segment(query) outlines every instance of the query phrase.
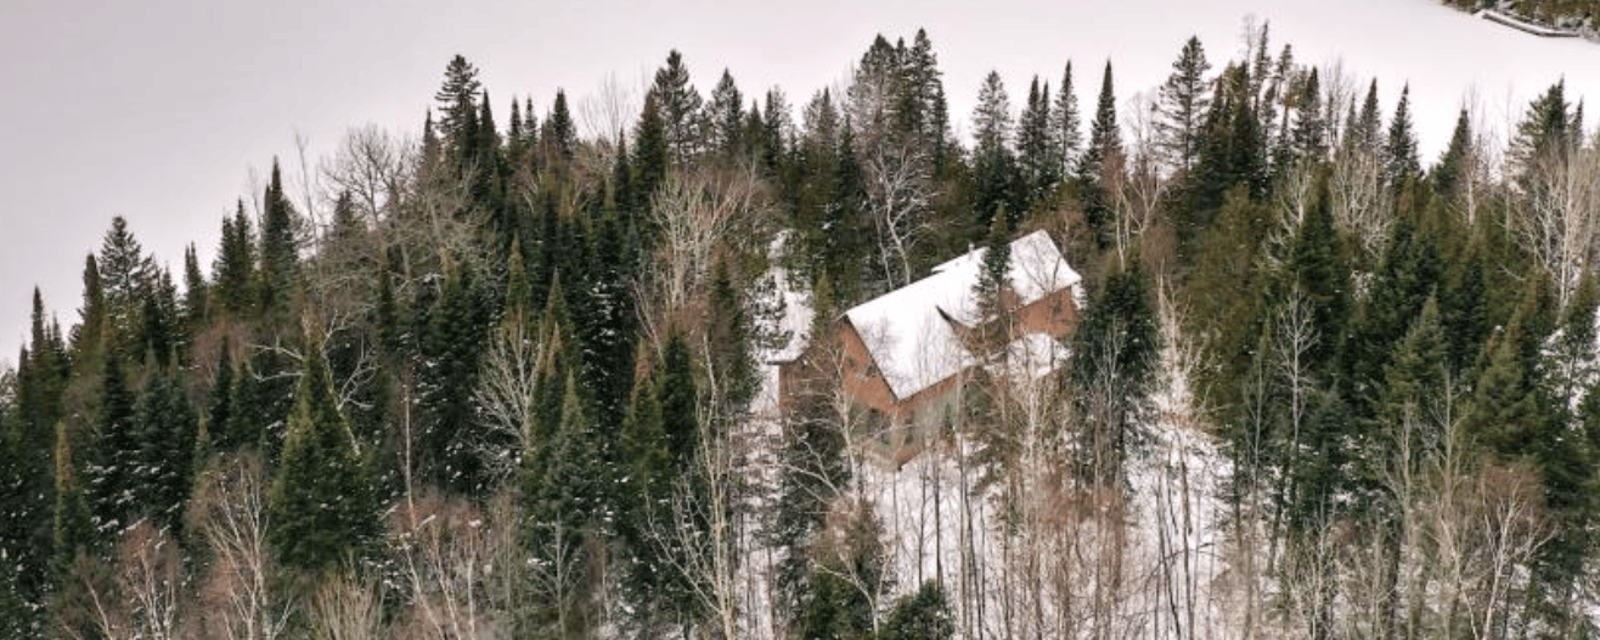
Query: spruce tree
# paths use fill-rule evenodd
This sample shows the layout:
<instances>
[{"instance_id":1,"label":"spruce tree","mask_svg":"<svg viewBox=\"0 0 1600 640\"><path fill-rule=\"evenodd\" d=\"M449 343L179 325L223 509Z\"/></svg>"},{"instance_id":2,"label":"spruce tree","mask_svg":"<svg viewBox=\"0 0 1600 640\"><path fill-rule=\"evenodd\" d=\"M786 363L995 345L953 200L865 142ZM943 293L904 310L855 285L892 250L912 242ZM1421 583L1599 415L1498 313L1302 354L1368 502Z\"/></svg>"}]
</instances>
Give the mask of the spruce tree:
<instances>
[{"instance_id":1,"label":"spruce tree","mask_svg":"<svg viewBox=\"0 0 1600 640\"><path fill-rule=\"evenodd\" d=\"M90 464L86 470L87 503L98 541L106 539L130 523L129 516L133 513L136 490L140 483L138 473L140 447L136 432L134 399L126 384L120 358L113 353L105 357L101 380L101 409L97 417L95 443Z\"/></svg>"},{"instance_id":2,"label":"spruce tree","mask_svg":"<svg viewBox=\"0 0 1600 640\"><path fill-rule=\"evenodd\" d=\"M1324 118L1318 70L1313 68L1306 77L1295 113L1291 144L1296 160L1304 162L1319 162L1325 160L1327 153L1327 123Z\"/></svg>"},{"instance_id":3,"label":"spruce tree","mask_svg":"<svg viewBox=\"0 0 1600 640\"><path fill-rule=\"evenodd\" d=\"M1082 144L1080 114L1072 77L1072 64L1070 60L1066 63L1053 112L1052 127L1055 131L1055 139L1059 147L1058 158L1061 163L1060 171L1062 175L1070 175L1077 165L1080 148Z\"/></svg>"},{"instance_id":4,"label":"spruce tree","mask_svg":"<svg viewBox=\"0 0 1600 640\"><path fill-rule=\"evenodd\" d=\"M1026 186L1026 198L1029 203L1043 202L1055 189L1061 178L1060 146L1055 137L1056 131L1052 126L1051 100L1049 84L1045 83L1041 89L1036 76L1031 83L1027 105L1019 124L1017 142L1017 151L1020 161L1022 179Z\"/></svg>"},{"instance_id":5,"label":"spruce tree","mask_svg":"<svg viewBox=\"0 0 1600 640\"><path fill-rule=\"evenodd\" d=\"M274 158L270 181L263 196L263 217L260 244L260 309L267 313L268 321L273 322L286 314L297 274L298 250L295 238L295 214L282 186L281 173L278 163Z\"/></svg>"},{"instance_id":6,"label":"spruce tree","mask_svg":"<svg viewBox=\"0 0 1600 640\"><path fill-rule=\"evenodd\" d=\"M188 501L194 473L194 462L198 433L198 418L179 384L162 368L158 367L146 383L135 414L134 425L139 446L138 454L141 495L136 499L145 514L153 517L165 528L182 538L183 513Z\"/></svg>"},{"instance_id":7,"label":"spruce tree","mask_svg":"<svg viewBox=\"0 0 1600 640\"><path fill-rule=\"evenodd\" d=\"M1405 85L1390 126L1387 143L1384 147L1385 176L1389 184L1397 187L1407 178L1414 178L1420 176L1420 167L1417 155L1417 142L1410 116L1409 97L1409 85Z\"/></svg>"},{"instance_id":8,"label":"spruce tree","mask_svg":"<svg viewBox=\"0 0 1600 640\"><path fill-rule=\"evenodd\" d=\"M690 83L690 75L680 52L675 49L670 51L665 65L655 73L654 82L649 93L655 97L663 123L668 145L676 161L680 164L686 163L702 150L702 98Z\"/></svg>"},{"instance_id":9,"label":"spruce tree","mask_svg":"<svg viewBox=\"0 0 1600 640\"><path fill-rule=\"evenodd\" d=\"M337 406L326 363L314 349L299 380L280 463L269 490L268 513L273 525L268 531L268 540L275 551L275 557L286 566L315 574L360 558L379 530L368 471L347 423Z\"/></svg>"},{"instance_id":10,"label":"spruce tree","mask_svg":"<svg viewBox=\"0 0 1600 640\"><path fill-rule=\"evenodd\" d=\"M1156 131L1162 148L1171 163L1177 168L1186 172L1191 168L1199 153L1200 131L1210 100L1207 81L1204 76L1211 66L1206 59L1202 45L1196 36L1191 36L1183 47L1178 58L1173 64L1173 72L1159 89L1157 111Z\"/></svg>"},{"instance_id":11,"label":"spruce tree","mask_svg":"<svg viewBox=\"0 0 1600 640\"><path fill-rule=\"evenodd\" d=\"M1112 66L1108 59L1105 69L1094 120L1091 125L1088 144L1078 162L1077 175L1085 220L1098 243L1102 245L1109 240L1108 228L1111 223L1111 195L1104 181L1107 161L1114 162L1113 167L1120 167L1122 148L1119 128L1117 124L1112 79Z\"/></svg>"},{"instance_id":12,"label":"spruce tree","mask_svg":"<svg viewBox=\"0 0 1600 640\"><path fill-rule=\"evenodd\" d=\"M1129 260L1123 269L1109 276L1101 289L1092 298L1083 319L1072 338L1072 355L1069 377L1086 430L1075 451L1078 473L1084 480L1104 486L1115 486L1124 480L1124 461L1145 438L1140 428L1149 409L1149 397L1157 372L1157 356L1160 346L1147 278L1138 260Z\"/></svg>"},{"instance_id":13,"label":"spruce tree","mask_svg":"<svg viewBox=\"0 0 1600 640\"><path fill-rule=\"evenodd\" d=\"M1468 173L1471 169L1468 165L1474 152L1473 148L1473 135L1469 113L1462 107L1450 140L1444 153L1431 173L1434 183L1435 191L1445 198L1453 200L1459 196L1459 190L1471 177Z\"/></svg>"},{"instance_id":14,"label":"spruce tree","mask_svg":"<svg viewBox=\"0 0 1600 640\"><path fill-rule=\"evenodd\" d=\"M745 116L743 112L743 97L728 70L725 68L705 107L704 121L709 125L708 146L728 159L734 159L741 151Z\"/></svg>"},{"instance_id":15,"label":"spruce tree","mask_svg":"<svg viewBox=\"0 0 1600 640\"><path fill-rule=\"evenodd\" d=\"M435 95L440 116L436 128L444 134L445 147L458 155L471 146L471 139L477 132L478 97L483 88L478 78L478 69L459 54L453 57L447 65L444 82Z\"/></svg>"},{"instance_id":16,"label":"spruce tree","mask_svg":"<svg viewBox=\"0 0 1600 640\"><path fill-rule=\"evenodd\" d=\"M1013 123L1010 104L1003 84L997 72L991 71L984 80L973 115L975 145L973 156L976 192L974 198L978 216L974 223L977 230L987 229L995 212L1004 206L1014 213L1023 208L1021 201L1023 196L1018 189L1019 176L1011 144Z\"/></svg>"}]
</instances>

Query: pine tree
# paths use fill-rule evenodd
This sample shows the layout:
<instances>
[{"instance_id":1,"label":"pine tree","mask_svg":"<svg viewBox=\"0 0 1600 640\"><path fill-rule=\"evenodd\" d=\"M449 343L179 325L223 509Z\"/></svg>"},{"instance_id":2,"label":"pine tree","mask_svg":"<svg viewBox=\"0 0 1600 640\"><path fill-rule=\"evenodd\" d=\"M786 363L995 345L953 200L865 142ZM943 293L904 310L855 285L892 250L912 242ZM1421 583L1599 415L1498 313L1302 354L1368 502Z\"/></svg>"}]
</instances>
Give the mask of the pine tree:
<instances>
[{"instance_id":1,"label":"pine tree","mask_svg":"<svg viewBox=\"0 0 1600 640\"><path fill-rule=\"evenodd\" d=\"M1407 178L1414 178L1420 176L1420 167L1417 155L1417 142L1410 116L1409 97L1409 85L1405 85L1389 130L1387 143L1384 148L1385 176L1389 184L1398 186Z\"/></svg>"},{"instance_id":2,"label":"pine tree","mask_svg":"<svg viewBox=\"0 0 1600 640\"><path fill-rule=\"evenodd\" d=\"M576 125L570 112L568 102L563 90L558 90L549 114L544 122L540 137L541 142L546 148L547 161L571 162L577 150L577 138Z\"/></svg>"},{"instance_id":3,"label":"pine tree","mask_svg":"<svg viewBox=\"0 0 1600 640\"><path fill-rule=\"evenodd\" d=\"M124 218L118 216L113 219L112 227L105 235L99 257L98 273L102 284L108 313L109 328L113 333L112 344L122 344L121 337L134 335L139 316L140 306L151 288L155 274L155 265L129 229ZM125 357L140 355L124 353Z\"/></svg>"},{"instance_id":4,"label":"pine tree","mask_svg":"<svg viewBox=\"0 0 1600 640\"><path fill-rule=\"evenodd\" d=\"M666 178L671 150L668 125L662 114L660 99L652 92L646 94L639 121L634 134L634 156L631 163L634 173L634 188L640 203L647 203Z\"/></svg>"},{"instance_id":5,"label":"pine tree","mask_svg":"<svg viewBox=\"0 0 1600 640\"><path fill-rule=\"evenodd\" d=\"M949 640L955 637L956 627L950 605L942 587L935 581L926 582L916 591L901 597L888 614L879 636L883 640Z\"/></svg>"},{"instance_id":6,"label":"pine tree","mask_svg":"<svg viewBox=\"0 0 1600 640\"><path fill-rule=\"evenodd\" d=\"M1374 79L1370 84L1359 114L1352 112L1353 119L1346 126L1346 138L1349 144L1353 144L1359 149L1377 152L1381 150L1382 140L1380 136L1382 124L1379 112L1376 82Z\"/></svg>"},{"instance_id":7,"label":"pine tree","mask_svg":"<svg viewBox=\"0 0 1600 640\"><path fill-rule=\"evenodd\" d=\"M1196 36L1190 36L1173 65L1173 72L1159 89L1158 110L1159 117L1156 123L1156 131L1164 151L1175 167L1187 172L1199 154L1200 128L1209 105L1208 84L1204 77L1211 66L1206 60L1202 45Z\"/></svg>"},{"instance_id":8,"label":"pine tree","mask_svg":"<svg viewBox=\"0 0 1600 640\"><path fill-rule=\"evenodd\" d=\"M611 515L609 493L612 489L607 467L598 452L602 443L578 393L576 377L569 375L559 386L564 389L559 430L549 445L551 454L543 459L544 467L523 469L525 474L539 476L539 482L528 484L524 490L529 507L522 543L544 567L564 563L572 567L586 567L597 560L590 555L600 549L593 541L607 534L606 525ZM597 585L587 570L571 570L562 589L569 601L545 603L546 611L535 612L533 624L547 628L553 637L585 637L598 623Z\"/></svg>"},{"instance_id":9,"label":"pine tree","mask_svg":"<svg viewBox=\"0 0 1600 640\"><path fill-rule=\"evenodd\" d=\"M1003 293L1012 286L1009 278L1010 268L1010 243L1013 228L1007 215L996 215L990 226L979 271L979 277L974 286L975 312L978 323L986 323L1004 318L1006 314L1002 307ZM1000 334L988 338L1010 340L1003 328ZM991 341L989 347L997 347L1004 342L997 344Z\"/></svg>"},{"instance_id":10,"label":"pine tree","mask_svg":"<svg viewBox=\"0 0 1600 640\"><path fill-rule=\"evenodd\" d=\"M86 491L91 519L98 540L104 540L130 523L129 517L133 512L136 489L139 485L138 469L140 449L136 432L134 399L126 384L120 358L111 352L104 360L101 387L101 407L98 417L94 448L90 458L92 462L86 469Z\"/></svg>"},{"instance_id":11,"label":"pine tree","mask_svg":"<svg viewBox=\"0 0 1600 640\"><path fill-rule=\"evenodd\" d=\"M1147 280L1138 260L1128 260L1124 269L1108 277L1102 289L1093 296L1081 324L1074 333L1070 378L1087 431L1077 449L1078 472L1085 480L1105 486L1115 486L1123 480L1124 460L1144 439L1140 426L1149 408L1148 400L1157 371L1157 355L1160 348Z\"/></svg>"},{"instance_id":12,"label":"pine tree","mask_svg":"<svg viewBox=\"0 0 1600 640\"><path fill-rule=\"evenodd\" d=\"M209 393L205 418L205 429L208 446L216 450L230 450L240 446L238 434L231 429L235 424L231 417L234 399L234 378L235 374L232 358L232 348L229 340L225 338L220 345L216 373Z\"/></svg>"},{"instance_id":13,"label":"pine tree","mask_svg":"<svg viewBox=\"0 0 1600 640\"><path fill-rule=\"evenodd\" d=\"M1072 64L1070 60L1066 63L1053 112L1052 127L1055 131L1055 139L1060 149L1058 155L1061 165L1061 175L1071 174L1077 166L1078 154L1082 143L1080 117L1077 99L1074 89L1072 74Z\"/></svg>"},{"instance_id":14,"label":"pine tree","mask_svg":"<svg viewBox=\"0 0 1600 640\"><path fill-rule=\"evenodd\" d=\"M742 150L745 115L742 110L743 106L743 97L728 70L725 68L705 107L704 119L709 125L709 135L708 146L729 159L734 159Z\"/></svg>"},{"instance_id":15,"label":"pine tree","mask_svg":"<svg viewBox=\"0 0 1600 640\"><path fill-rule=\"evenodd\" d=\"M1056 132L1052 125L1051 101L1049 84L1045 83L1041 90L1037 76L1030 86L1027 107L1023 114L1019 125L1017 147L1023 181L1027 186L1027 198L1030 203L1042 202L1053 193L1061 178L1060 146L1055 137Z\"/></svg>"},{"instance_id":16,"label":"pine tree","mask_svg":"<svg viewBox=\"0 0 1600 640\"><path fill-rule=\"evenodd\" d=\"M298 249L295 237L295 214L283 189L278 161L274 159L270 180L263 197L263 218L260 242L260 308L271 316L286 313L297 275Z\"/></svg>"},{"instance_id":17,"label":"pine tree","mask_svg":"<svg viewBox=\"0 0 1600 640\"><path fill-rule=\"evenodd\" d=\"M134 427L139 445L138 454L141 495L135 499L145 514L152 516L167 529L182 538L184 508L187 504L193 479L195 454L198 434L198 418L178 382L161 368L157 368L143 390L134 418Z\"/></svg>"},{"instance_id":18,"label":"pine tree","mask_svg":"<svg viewBox=\"0 0 1600 640\"><path fill-rule=\"evenodd\" d=\"M1518 124L1507 153L1507 164L1520 182L1527 183L1538 162L1550 159L1563 163L1574 142L1569 126L1573 120L1570 107L1565 97L1564 79L1553 85L1531 103L1523 118Z\"/></svg>"},{"instance_id":19,"label":"pine tree","mask_svg":"<svg viewBox=\"0 0 1600 640\"><path fill-rule=\"evenodd\" d=\"M237 204L236 213L231 219L225 216L223 220L221 243L213 265L214 299L216 304L228 312L237 316L253 309L257 298L254 290L255 274L255 241L249 218L242 201Z\"/></svg>"},{"instance_id":20,"label":"pine tree","mask_svg":"<svg viewBox=\"0 0 1600 640\"><path fill-rule=\"evenodd\" d=\"M1112 68L1109 59L1106 65L1096 110L1096 116L1091 126L1088 144L1078 163L1077 174L1085 220L1099 243L1108 241L1108 226L1111 222L1111 196L1104 182L1107 161L1113 163L1111 167L1120 167L1122 148L1119 128L1117 124L1112 79Z\"/></svg>"},{"instance_id":21,"label":"pine tree","mask_svg":"<svg viewBox=\"0 0 1600 640\"><path fill-rule=\"evenodd\" d=\"M478 125L477 120L478 104L477 99L483 88L478 78L478 69L459 54L454 56L447 65L443 84L435 95L440 116L436 128L444 134L444 146L457 158L466 159L466 152L471 146L472 139L477 133Z\"/></svg>"},{"instance_id":22,"label":"pine tree","mask_svg":"<svg viewBox=\"0 0 1600 640\"><path fill-rule=\"evenodd\" d=\"M1326 158L1327 150L1327 124L1324 119L1318 69L1312 68L1304 83L1296 112L1292 140L1292 147L1298 160L1320 162Z\"/></svg>"},{"instance_id":23,"label":"pine tree","mask_svg":"<svg viewBox=\"0 0 1600 640\"><path fill-rule=\"evenodd\" d=\"M674 49L669 53L665 66L656 71L653 85L649 93L655 97L664 126L667 142L677 163L686 163L702 150L702 98L690 83L690 74L683 62L681 53Z\"/></svg>"},{"instance_id":24,"label":"pine tree","mask_svg":"<svg viewBox=\"0 0 1600 640\"><path fill-rule=\"evenodd\" d=\"M1436 192L1442 196L1452 200L1459 196L1458 189L1464 185L1465 181L1473 179L1466 173L1471 170L1468 164L1473 153L1473 135L1469 113L1463 107L1459 113L1457 122L1446 150L1432 172Z\"/></svg>"},{"instance_id":25,"label":"pine tree","mask_svg":"<svg viewBox=\"0 0 1600 640\"><path fill-rule=\"evenodd\" d=\"M991 71L986 77L978 96L978 102L973 115L975 145L973 156L976 190L974 206L977 210L976 229L986 229L997 210L1004 206L1014 213L1021 209L1016 162L1011 146L1012 128L1013 124L1010 104L1003 84L997 72Z\"/></svg>"},{"instance_id":26,"label":"pine tree","mask_svg":"<svg viewBox=\"0 0 1600 640\"><path fill-rule=\"evenodd\" d=\"M78 311L81 322L72 329L71 350L72 359L81 365L95 359L104 346L107 325L109 321L103 285L95 256L91 254L86 256L84 270L82 276L83 285L82 304Z\"/></svg>"},{"instance_id":27,"label":"pine tree","mask_svg":"<svg viewBox=\"0 0 1600 640\"><path fill-rule=\"evenodd\" d=\"M268 540L282 564L295 569L317 573L360 558L378 531L377 515L367 468L350 435L349 425L337 408L326 363L317 352L309 356L296 393L280 464L269 491L268 511L273 527L268 530Z\"/></svg>"},{"instance_id":28,"label":"pine tree","mask_svg":"<svg viewBox=\"0 0 1600 640\"><path fill-rule=\"evenodd\" d=\"M195 247L192 243L186 247L184 272L185 290L183 301L183 316L186 332L191 335L199 332L203 327L207 318L209 305L208 294L208 285L199 265Z\"/></svg>"}]
</instances>

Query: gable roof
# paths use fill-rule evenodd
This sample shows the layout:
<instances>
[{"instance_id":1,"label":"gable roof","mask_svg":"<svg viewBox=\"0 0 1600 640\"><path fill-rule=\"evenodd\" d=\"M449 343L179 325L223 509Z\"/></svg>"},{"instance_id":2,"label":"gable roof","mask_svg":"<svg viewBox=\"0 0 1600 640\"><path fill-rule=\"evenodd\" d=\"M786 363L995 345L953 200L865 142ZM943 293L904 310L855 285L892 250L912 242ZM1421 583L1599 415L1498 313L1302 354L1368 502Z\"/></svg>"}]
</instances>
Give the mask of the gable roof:
<instances>
[{"instance_id":1,"label":"gable roof","mask_svg":"<svg viewBox=\"0 0 1600 640\"><path fill-rule=\"evenodd\" d=\"M934 267L931 275L848 310L845 314L866 345L873 360L898 400L903 399L956 374L980 359L968 351L945 315L970 327L978 316L974 291L986 249L980 248ZM1011 242L1008 279L1022 306L1036 302L1047 295L1076 285L1082 279L1065 261L1054 243L1042 229Z\"/></svg>"}]
</instances>

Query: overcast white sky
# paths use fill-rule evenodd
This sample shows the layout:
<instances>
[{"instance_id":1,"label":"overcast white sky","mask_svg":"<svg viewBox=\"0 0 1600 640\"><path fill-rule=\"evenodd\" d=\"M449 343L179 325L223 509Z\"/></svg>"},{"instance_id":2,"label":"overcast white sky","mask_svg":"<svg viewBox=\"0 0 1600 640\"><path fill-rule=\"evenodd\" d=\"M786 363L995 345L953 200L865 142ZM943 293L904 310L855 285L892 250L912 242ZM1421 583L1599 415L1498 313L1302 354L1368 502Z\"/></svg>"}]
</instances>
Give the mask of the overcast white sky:
<instances>
[{"instance_id":1,"label":"overcast white sky","mask_svg":"<svg viewBox=\"0 0 1600 640\"><path fill-rule=\"evenodd\" d=\"M1600 43L1536 39L1442 7L1432 0L1181 0L919 1L863 3L858 0L631 2L620 0L562 0L434 3L388 0L229 2L182 0L89 3L65 0L0 0L0 83L9 98L0 102L0 362L12 361L26 336L31 290L37 284L65 328L76 322L83 257L95 249L114 215L123 215L146 248L179 273L184 245L195 242L208 268L222 217L277 155L291 161L296 133L308 140L313 159L328 152L348 127L367 123L415 133L451 55L461 53L477 65L503 122L511 95L531 95L541 112L560 86L576 101L596 91L608 74L633 87L677 47L704 92L726 66L748 96L780 84L795 104L842 79L876 33L908 36L925 26L939 56L954 116L966 119L984 73L997 69L1018 106L1034 73L1057 85L1064 61L1074 59L1081 103L1091 110L1101 66L1108 56L1115 63L1119 99L1153 88L1165 76L1183 40L1197 33L1214 62L1236 55L1244 15L1270 20L1274 46L1293 42L1299 61L1322 64L1341 58L1349 73L1378 79L1386 113L1408 79L1427 162L1443 147L1463 95L1474 86L1500 121L1561 76L1568 80L1569 95L1600 96Z\"/></svg>"}]
</instances>

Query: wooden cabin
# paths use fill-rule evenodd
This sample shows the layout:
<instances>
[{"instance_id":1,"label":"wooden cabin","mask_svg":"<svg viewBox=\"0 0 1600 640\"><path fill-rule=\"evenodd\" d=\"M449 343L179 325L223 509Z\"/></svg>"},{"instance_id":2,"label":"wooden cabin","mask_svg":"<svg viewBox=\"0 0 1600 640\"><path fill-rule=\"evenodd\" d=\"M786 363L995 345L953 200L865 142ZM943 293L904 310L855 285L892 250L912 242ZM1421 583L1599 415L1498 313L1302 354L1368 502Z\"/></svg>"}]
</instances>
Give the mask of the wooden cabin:
<instances>
[{"instance_id":1,"label":"wooden cabin","mask_svg":"<svg viewBox=\"0 0 1600 640\"><path fill-rule=\"evenodd\" d=\"M896 468L915 456L952 416L964 380L978 369L1004 362L1008 371L1036 377L1057 368L1067 356L1061 341L1075 326L1082 294L1080 276L1064 260L1057 246L1044 231L1036 231L1011 242L1008 278L1000 297L1000 315L980 320L974 293L985 250L980 248L935 267L929 276L845 311L793 358L779 363L779 409L786 414L807 396L832 403L848 401L858 441L882 464Z\"/></svg>"}]
</instances>

